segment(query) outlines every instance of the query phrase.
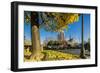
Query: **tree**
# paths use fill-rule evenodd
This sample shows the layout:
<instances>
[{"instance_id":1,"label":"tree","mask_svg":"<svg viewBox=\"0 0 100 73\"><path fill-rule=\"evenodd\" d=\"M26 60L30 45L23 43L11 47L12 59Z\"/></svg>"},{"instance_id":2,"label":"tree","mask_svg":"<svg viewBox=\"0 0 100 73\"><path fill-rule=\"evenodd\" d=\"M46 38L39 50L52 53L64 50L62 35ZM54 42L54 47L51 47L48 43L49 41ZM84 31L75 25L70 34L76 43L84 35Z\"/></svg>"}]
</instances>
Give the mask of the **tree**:
<instances>
[{"instance_id":1,"label":"tree","mask_svg":"<svg viewBox=\"0 0 100 73\"><path fill-rule=\"evenodd\" d=\"M79 15L75 13L62 13L48 12L25 12L25 22L30 23L31 23L32 38L32 51L33 49L32 53L32 57L36 57L39 56L39 55L41 51L40 41L39 32L39 28L43 27L46 31L57 32L61 32L65 29L67 29L69 23L70 24L74 22L78 21Z\"/></svg>"},{"instance_id":2,"label":"tree","mask_svg":"<svg viewBox=\"0 0 100 73\"><path fill-rule=\"evenodd\" d=\"M47 44L48 46L52 46L54 43L54 41L50 40Z\"/></svg>"},{"instance_id":3,"label":"tree","mask_svg":"<svg viewBox=\"0 0 100 73\"><path fill-rule=\"evenodd\" d=\"M25 21L26 23L30 23L31 25L31 29L32 43L32 53L31 57L36 59L37 58L40 56L41 47L40 43L39 30L38 17L38 13L36 12L25 12L24 15L25 13L24 17L25 15Z\"/></svg>"},{"instance_id":4,"label":"tree","mask_svg":"<svg viewBox=\"0 0 100 73\"><path fill-rule=\"evenodd\" d=\"M40 56L41 48L40 42L39 29L38 19L37 16L38 18L38 13L36 12L31 12L31 23L32 37L32 56L35 57Z\"/></svg>"},{"instance_id":5,"label":"tree","mask_svg":"<svg viewBox=\"0 0 100 73\"><path fill-rule=\"evenodd\" d=\"M41 11L40 16L40 18L43 20L39 23L43 25L41 26L43 26L45 30L53 32L61 32L66 29L67 29L68 25L77 21L78 21L79 15L80 14L72 13L59 13L55 12L57 13L53 12L49 13L51 12L44 12L42 13Z\"/></svg>"},{"instance_id":6,"label":"tree","mask_svg":"<svg viewBox=\"0 0 100 73\"><path fill-rule=\"evenodd\" d=\"M88 41L83 45L85 45L85 49L89 51L90 51L90 39L88 37Z\"/></svg>"}]
</instances>

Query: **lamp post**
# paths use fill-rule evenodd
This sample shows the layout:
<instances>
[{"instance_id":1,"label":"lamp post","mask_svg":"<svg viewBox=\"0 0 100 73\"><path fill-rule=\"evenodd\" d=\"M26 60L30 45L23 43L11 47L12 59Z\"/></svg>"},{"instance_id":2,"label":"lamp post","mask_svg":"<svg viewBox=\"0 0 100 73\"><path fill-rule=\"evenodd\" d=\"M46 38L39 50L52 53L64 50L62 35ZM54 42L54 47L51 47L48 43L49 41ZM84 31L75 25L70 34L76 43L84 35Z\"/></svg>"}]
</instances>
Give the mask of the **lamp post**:
<instances>
[{"instance_id":1,"label":"lamp post","mask_svg":"<svg viewBox=\"0 0 100 73\"><path fill-rule=\"evenodd\" d=\"M82 35L81 33L82 39L82 46L80 56L83 60L84 59L86 58L85 54L84 41L84 17L82 13L82 33L81 31Z\"/></svg>"}]
</instances>

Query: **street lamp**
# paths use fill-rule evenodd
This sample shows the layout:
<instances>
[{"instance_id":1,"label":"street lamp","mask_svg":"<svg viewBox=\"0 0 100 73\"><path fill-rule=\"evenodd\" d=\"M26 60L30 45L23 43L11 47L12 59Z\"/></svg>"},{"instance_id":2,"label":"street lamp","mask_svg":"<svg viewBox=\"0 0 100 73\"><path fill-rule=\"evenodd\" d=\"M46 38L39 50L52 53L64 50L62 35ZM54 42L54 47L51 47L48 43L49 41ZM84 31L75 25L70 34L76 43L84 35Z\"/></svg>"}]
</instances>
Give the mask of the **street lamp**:
<instances>
[{"instance_id":1,"label":"street lamp","mask_svg":"<svg viewBox=\"0 0 100 73\"><path fill-rule=\"evenodd\" d=\"M84 42L84 17L82 13L82 33L81 31L82 35L81 33L82 39L82 44L80 56L82 59L86 59L85 53Z\"/></svg>"}]
</instances>

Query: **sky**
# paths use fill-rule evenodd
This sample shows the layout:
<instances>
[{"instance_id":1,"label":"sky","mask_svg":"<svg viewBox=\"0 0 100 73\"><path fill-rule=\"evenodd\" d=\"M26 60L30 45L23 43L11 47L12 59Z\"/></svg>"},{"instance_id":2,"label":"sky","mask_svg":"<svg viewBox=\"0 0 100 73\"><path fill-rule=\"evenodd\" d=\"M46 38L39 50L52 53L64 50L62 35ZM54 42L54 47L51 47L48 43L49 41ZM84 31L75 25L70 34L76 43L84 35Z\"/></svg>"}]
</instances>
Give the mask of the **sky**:
<instances>
[{"instance_id":1,"label":"sky","mask_svg":"<svg viewBox=\"0 0 100 73\"><path fill-rule=\"evenodd\" d=\"M79 21L77 22L72 23L74 24L70 24L68 25L68 29L66 30L64 30L65 39L68 40L70 37L74 39L78 42L80 43L81 41L81 27L82 23L81 25L82 21L81 23L82 16L80 14ZM84 41L87 41L90 37L90 14L83 14L84 18ZM48 38L51 38L56 40L57 38L58 32L48 32L43 29L45 28L41 28L39 29L40 33L40 37L41 43L44 43L42 42ZM24 33L25 39L30 40L31 40L31 28L30 23L24 23Z\"/></svg>"}]
</instances>

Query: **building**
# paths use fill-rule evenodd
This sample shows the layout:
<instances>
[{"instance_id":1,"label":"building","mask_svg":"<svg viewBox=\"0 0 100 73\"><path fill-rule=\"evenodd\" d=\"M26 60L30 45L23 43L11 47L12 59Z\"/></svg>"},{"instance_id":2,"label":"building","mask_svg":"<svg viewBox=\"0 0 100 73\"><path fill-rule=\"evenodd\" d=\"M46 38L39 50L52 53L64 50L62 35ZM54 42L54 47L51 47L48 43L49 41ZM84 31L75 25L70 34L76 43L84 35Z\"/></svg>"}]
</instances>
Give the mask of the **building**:
<instances>
[{"instance_id":1,"label":"building","mask_svg":"<svg viewBox=\"0 0 100 73\"><path fill-rule=\"evenodd\" d=\"M72 38L71 38L67 41L71 48L72 47L77 47L78 44L76 40Z\"/></svg>"},{"instance_id":2,"label":"building","mask_svg":"<svg viewBox=\"0 0 100 73\"><path fill-rule=\"evenodd\" d=\"M58 41L64 41L65 40L64 36L64 32L60 32L58 35Z\"/></svg>"}]
</instances>

